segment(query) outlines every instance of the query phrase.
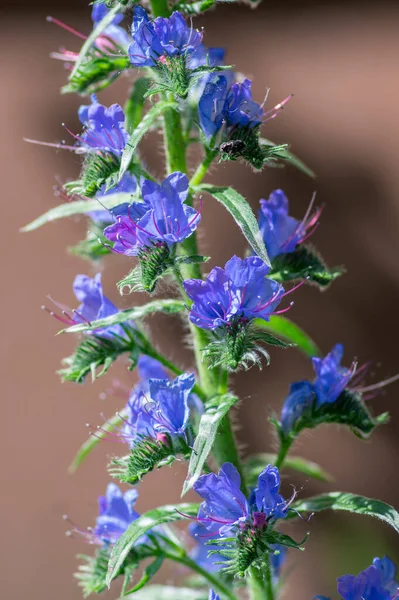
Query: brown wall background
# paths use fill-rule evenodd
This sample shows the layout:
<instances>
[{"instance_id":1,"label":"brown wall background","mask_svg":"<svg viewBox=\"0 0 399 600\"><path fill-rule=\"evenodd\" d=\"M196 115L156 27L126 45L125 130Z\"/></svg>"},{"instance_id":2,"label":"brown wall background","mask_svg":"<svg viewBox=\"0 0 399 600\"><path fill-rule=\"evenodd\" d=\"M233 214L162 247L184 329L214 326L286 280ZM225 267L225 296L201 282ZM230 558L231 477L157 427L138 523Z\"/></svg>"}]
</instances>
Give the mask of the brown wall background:
<instances>
[{"instance_id":1,"label":"brown wall background","mask_svg":"<svg viewBox=\"0 0 399 600\"><path fill-rule=\"evenodd\" d=\"M18 228L57 203L52 191L56 175L64 180L77 174L77 157L22 143L23 136L52 141L64 138L62 120L76 130L79 99L57 94L66 77L61 64L49 59L49 52L62 46L77 50L79 42L45 21L47 11L85 32L90 26L86 2L35 3L35 7L22 1L5 3L1 9L0 40L3 91L0 97L2 196L2 321L1 354L3 403L2 418L1 555L1 587L6 599L75 600L81 596L72 578L76 553L86 549L80 542L65 540L62 513L68 513L82 527L92 524L96 513L96 499L109 480L104 470L107 455L116 450L104 443L72 477L65 472L77 447L87 437L86 423L98 424L103 410L109 417L122 402L116 398L98 399L114 377L131 386L135 378L119 363L106 378L85 386L61 385L55 371L74 346L74 339L55 336L57 324L39 310L49 293L64 303L72 302L71 282L77 272L91 273L89 265L66 254L65 249L83 237L86 225L82 219L62 221L30 234L18 234ZM314 287L300 290L291 316L312 335L326 353L337 340L345 343L347 365L353 356L377 362L376 377L382 378L399 372L397 343L398 331L399 274L397 269L399 218L398 183L399 122L397 117L399 44L397 33L399 10L394 3L314 2L298 0L292 3L265 3L255 13L245 7L223 6L197 22L206 27L206 44L227 46L229 62L254 79L254 97L263 98L265 87L271 87L270 105L294 91L295 97L276 121L264 127L264 135L278 142L290 141L293 150L319 174L315 183L293 169L267 170L254 176L245 165L223 165L213 172L213 181L237 187L256 208L258 200L280 186L288 193L295 216L302 216L314 190L327 206L314 242L330 264L345 264L349 273L321 295ZM311 535L305 552L295 554L295 565L288 580L286 596L305 600L317 593L333 594L335 576L365 568L376 554L386 553L399 560L399 546L396 536L386 527L365 518L326 514L297 527L297 536L310 529ZM397 463L399 422L398 385L372 402L376 412L391 410L393 422L375 433L371 442L362 443L343 428L323 428L302 438L297 452L318 461L337 477L333 487L376 497L398 505ZM274 446L267 420L271 408L280 408L290 382L310 376L310 365L298 352L273 352L272 365L260 373L254 369L235 378L234 386L244 400L238 416L239 438L246 452L268 450ZM201 242L203 251L212 255L214 263L223 264L233 252L242 253L245 247L232 219L208 199L203 212ZM139 510L178 500L185 469L183 465L148 476L141 487ZM158 343L184 366L190 367L190 353L175 341L180 324L162 319L151 322ZM114 284L129 267L127 260L105 261L104 283L107 294L126 307L132 298L118 299ZM160 138L147 138L144 152L155 173L161 173ZM299 477L286 477L310 495L330 488ZM123 78L101 97L105 100L122 100L129 81ZM117 598L117 585L108 596Z\"/></svg>"}]
</instances>

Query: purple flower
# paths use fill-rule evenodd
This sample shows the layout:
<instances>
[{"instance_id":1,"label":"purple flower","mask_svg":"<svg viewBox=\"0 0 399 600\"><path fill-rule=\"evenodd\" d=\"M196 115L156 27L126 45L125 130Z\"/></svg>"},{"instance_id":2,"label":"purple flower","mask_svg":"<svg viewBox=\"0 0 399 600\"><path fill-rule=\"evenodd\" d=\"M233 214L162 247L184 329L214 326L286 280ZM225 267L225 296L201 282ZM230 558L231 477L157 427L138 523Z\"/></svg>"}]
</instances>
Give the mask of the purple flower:
<instances>
[{"instance_id":1,"label":"purple flower","mask_svg":"<svg viewBox=\"0 0 399 600\"><path fill-rule=\"evenodd\" d=\"M189 402L189 397L195 382L194 374L184 374L173 380L166 378L152 378L145 380L135 387L129 399L127 407L128 417L125 423L122 435L123 439L131 445L135 444L138 437L142 436L157 439L163 434L167 434L171 436L184 437L190 413ZM144 370L147 375L162 375L163 371L162 366L150 362L146 358ZM140 368L143 370L143 361Z\"/></svg>"},{"instance_id":2,"label":"purple flower","mask_svg":"<svg viewBox=\"0 0 399 600\"><path fill-rule=\"evenodd\" d=\"M354 374L354 368L349 369L340 366L343 355L343 345L338 344L333 347L331 352L323 359L315 357L311 359L316 373L316 377L312 383L305 380L291 385L290 392L284 403L281 418L281 424L285 433L289 433L293 428L298 419L315 403L319 407L327 403L331 403L335 402L343 391L348 385Z\"/></svg>"},{"instance_id":3,"label":"purple flower","mask_svg":"<svg viewBox=\"0 0 399 600\"><path fill-rule=\"evenodd\" d=\"M246 78L243 83L231 83L230 79L224 75L219 75L217 79L208 83L205 88L199 103L199 118L201 127L208 141L213 138L224 124L228 134L233 128L240 127L251 129L260 125L262 121L263 111L261 105L252 100L252 95L251 90L252 82Z\"/></svg>"},{"instance_id":4,"label":"purple flower","mask_svg":"<svg viewBox=\"0 0 399 600\"><path fill-rule=\"evenodd\" d=\"M259 225L267 250L269 257L272 259L280 254L293 252L299 244L309 237L317 226L317 222L321 213L321 209L316 210L314 214L310 215L312 207L313 201L311 203L302 221L299 221L288 214L288 199L282 190L273 190L268 199L269 200L260 199L261 208L259 212Z\"/></svg>"},{"instance_id":5,"label":"purple flower","mask_svg":"<svg viewBox=\"0 0 399 600\"><path fill-rule=\"evenodd\" d=\"M104 2L98 1L93 4L91 16L94 26L95 26L109 13L109 9ZM123 20L123 14L118 14L113 18L112 24L117 25Z\"/></svg>"},{"instance_id":6,"label":"purple flower","mask_svg":"<svg viewBox=\"0 0 399 600\"><path fill-rule=\"evenodd\" d=\"M246 321L256 318L268 321L285 294L284 289L282 285L266 277L270 269L259 257L250 257L243 260L234 255L226 264L224 269L215 266L205 281L192 279L184 281L184 287L188 296L193 302L190 313L190 320L199 327L213 330L224 325L228 325L234 320L240 319Z\"/></svg>"},{"instance_id":7,"label":"purple flower","mask_svg":"<svg viewBox=\"0 0 399 600\"><path fill-rule=\"evenodd\" d=\"M110 195L118 193L134 194L137 189L137 181L134 175L126 172L120 182L111 188L107 190L105 184L102 186L96 196L97 203L92 202L96 207L96 209L89 212L88 214L95 223L110 223L114 222L115 218L120 215L127 215L129 204L125 203L121 204L114 208L108 210L102 207L102 199Z\"/></svg>"},{"instance_id":8,"label":"purple flower","mask_svg":"<svg viewBox=\"0 0 399 600\"><path fill-rule=\"evenodd\" d=\"M111 483L107 485L106 496L100 496L98 500L99 506L99 515L96 520L96 525L92 532L98 543L114 544L126 530L132 522L140 516L134 509L138 494L137 490L133 489L129 490L123 494L116 484Z\"/></svg>"},{"instance_id":9,"label":"purple flower","mask_svg":"<svg viewBox=\"0 0 399 600\"><path fill-rule=\"evenodd\" d=\"M86 152L95 152L102 151L111 153L117 156L121 155L128 140L128 135L124 127L125 116L123 110L118 104L114 104L107 108L99 103L96 96L92 95L92 103L89 105L82 105L78 112L79 118L84 127L83 133L77 138L80 145Z\"/></svg>"},{"instance_id":10,"label":"purple flower","mask_svg":"<svg viewBox=\"0 0 399 600\"><path fill-rule=\"evenodd\" d=\"M104 230L104 236L115 243L113 248L115 252L131 256L139 254L141 249L159 245L170 246L183 241L193 233L197 227L200 219L200 212L185 204L188 195L189 185L186 175L179 172L175 172L165 179L161 185L145 179L142 188L143 202L134 202L129 206L127 215L118 216L115 223Z\"/></svg>"},{"instance_id":11,"label":"purple flower","mask_svg":"<svg viewBox=\"0 0 399 600\"><path fill-rule=\"evenodd\" d=\"M208 600L220 600L220 596L215 592L211 589L209 592Z\"/></svg>"},{"instance_id":12,"label":"purple flower","mask_svg":"<svg viewBox=\"0 0 399 600\"><path fill-rule=\"evenodd\" d=\"M396 580L396 568L393 562L386 556L381 559L375 558L372 565L356 576L352 575L345 575L337 580L337 589L340 595L343 600L393 600L397 597L399 590L399 584ZM319 600L327 600L319 596Z\"/></svg>"},{"instance_id":13,"label":"purple flower","mask_svg":"<svg viewBox=\"0 0 399 600\"><path fill-rule=\"evenodd\" d=\"M183 16L179 12L175 12L168 18L158 17L152 22L143 8L136 5L134 8L133 22L131 31L133 40L128 49L129 57L132 65L139 67L155 67L164 57L185 56L193 53L201 43L203 34L188 26Z\"/></svg>"},{"instance_id":14,"label":"purple flower","mask_svg":"<svg viewBox=\"0 0 399 600\"><path fill-rule=\"evenodd\" d=\"M280 479L278 469L269 465L261 472L258 478L258 484L249 502L240 489L240 476L236 468L230 463L225 463L217 475L213 473L201 476L194 485L194 489L204 500L200 507L197 520L204 525L207 530L222 537L233 534L243 529L248 525L256 529L262 529L272 520L286 518L289 502L285 501L279 493Z\"/></svg>"}]
</instances>

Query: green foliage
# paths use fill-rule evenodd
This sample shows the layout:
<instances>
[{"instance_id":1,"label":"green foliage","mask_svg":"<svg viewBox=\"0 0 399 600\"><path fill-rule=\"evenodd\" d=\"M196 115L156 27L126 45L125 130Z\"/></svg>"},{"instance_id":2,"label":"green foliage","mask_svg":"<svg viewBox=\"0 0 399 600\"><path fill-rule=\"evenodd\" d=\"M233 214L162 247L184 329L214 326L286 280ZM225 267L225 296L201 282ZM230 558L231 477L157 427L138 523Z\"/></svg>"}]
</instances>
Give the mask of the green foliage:
<instances>
[{"instance_id":1,"label":"green foliage","mask_svg":"<svg viewBox=\"0 0 399 600\"><path fill-rule=\"evenodd\" d=\"M291 165L295 167L302 172L308 176L312 178L316 177L315 173L300 159L295 155L286 147L279 146L279 155L280 161ZM261 137L259 141L261 145L270 146L276 146L273 142L265 138ZM278 165L268 165L271 166L276 166ZM278 166L281 166L280 163Z\"/></svg>"},{"instance_id":2,"label":"green foliage","mask_svg":"<svg viewBox=\"0 0 399 600\"><path fill-rule=\"evenodd\" d=\"M211 368L221 366L231 371L236 371L240 369L248 370L252 365L258 365L260 369L262 356L269 365L270 361L270 356L262 344L272 345L282 348L286 348L292 345L284 341L272 334L258 328L254 322L247 323L237 320L236 322L232 322L229 327L219 328L213 332L213 339L203 350L204 357L208 361Z\"/></svg>"},{"instance_id":3,"label":"green foliage","mask_svg":"<svg viewBox=\"0 0 399 600\"><path fill-rule=\"evenodd\" d=\"M220 149L220 161L235 161L241 159L246 161L256 170L260 171L265 166L273 166L281 160L285 160L288 149L288 144L277 145L267 144L261 144L260 131L260 127L249 128L247 127L235 127L231 134L228 142L221 144Z\"/></svg>"},{"instance_id":4,"label":"green foliage","mask_svg":"<svg viewBox=\"0 0 399 600\"><path fill-rule=\"evenodd\" d=\"M61 93L76 93L84 95L95 93L109 86L118 76L122 71L130 67L130 62L128 56L112 56L103 52L101 56L94 56L83 62L77 71L71 77L68 84L62 88ZM115 46L115 54L119 51Z\"/></svg>"},{"instance_id":5,"label":"green foliage","mask_svg":"<svg viewBox=\"0 0 399 600\"><path fill-rule=\"evenodd\" d=\"M116 313L105 318L94 321L89 324L85 323L74 325L60 332L61 333L75 333L93 330L125 323L129 321L137 321L149 315L159 312L167 314L174 314L186 310L186 306L183 301L176 299L157 299L146 304Z\"/></svg>"},{"instance_id":6,"label":"green foliage","mask_svg":"<svg viewBox=\"0 0 399 600\"><path fill-rule=\"evenodd\" d=\"M300 514L305 513L313 513L326 510L343 511L373 517L383 521L394 529L399 534L399 513L391 506L381 501L345 492L331 492L329 493L315 496L292 504L292 508ZM298 514L290 513L291 518L295 518Z\"/></svg>"},{"instance_id":7,"label":"green foliage","mask_svg":"<svg viewBox=\"0 0 399 600\"><path fill-rule=\"evenodd\" d=\"M189 516L196 516L199 508L199 504L187 503L173 505L166 505L147 512L142 515L135 521L130 526L114 545L108 566L107 585L110 585L112 581L118 574L120 569L128 555L131 549L140 537L150 530L162 524L177 521L185 518L182 514Z\"/></svg>"},{"instance_id":8,"label":"green foliage","mask_svg":"<svg viewBox=\"0 0 399 600\"><path fill-rule=\"evenodd\" d=\"M193 15L200 14L208 10L216 5L216 0L199 0L201 1L190 2L186 2L180 1L173 5L173 9L187 15Z\"/></svg>"},{"instance_id":9,"label":"green foliage","mask_svg":"<svg viewBox=\"0 0 399 600\"><path fill-rule=\"evenodd\" d=\"M135 130L142 120L143 114L143 110L146 98L146 95L151 85L151 79L146 77L140 77L134 81L128 98L124 106L125 120L125 125L126 131L130 134Z\"/></svg>"},{"instance_id":10,"label":"green foliage","mask_svg":"<svg viewBox=\"0 0 399 600\"><path fill-rule=\"evenodd\" d=\"M322 289L326 288L330 283L345 272L343 267L337 267L329 269L321 257L311 245L299 245L294 252L279 255L272 260L272 269L270 276L277 281L286 281L298 279L306 279L316 284Z\"/></svg>"},{"instance_id":11,"label":"green foliage","mask_svg":"<svg viewBox=\"0 0 399 600\"><path fill-rule=\"evenodd\" d=\"M117 182L117 176L120 164L118 159L114 154L102 152L98 153L88 154L84 163L80 179L76 181L68 183L64 185L65 190L70 194L78 194L89 198L93 198L105 184L105 190L112 188Z\"/></svg>"},{"instance_id":12,"label":"green foliage","mask_svg":"<svg viewBox=\"0 0 399 600\"><path fill-rule=\"evenodd\" d=\"M306 332L293 322L287 318L279 315L272 315L268 322L257 318L254 323L258 329L262 329L271 333L283 339L288 343L293 344L307 356L312 357L320 355L320 350Z\"/></svg>"},{"instance_id":13,"label":"green foliage","mask_svg":"<svg viewBox=\"0 0 399 600\"><path fill-rule=\"evenodd\" d=\"M210 194L224 206L232 216L241 230L254 252L268 265L270 265L270 261L268 257L265 245L258 224L257 220L250 206L244 197L232 188L226 187L217 187L207 184L203 184L196 189Z\"/></svg>"},{"instance_id":14,"label":"green foliage","mask_svg":"<svg viewBox=\"0 0 399 600\"><path fill-rule=\"evenodd\" d=\"M78 346L73 355L63 360L64 368L58 371L63 381L69 381L77 383L82 383L87 375L91 372L92 381L106 373L114 361L122 354L128 353L131 364L131 368L134 368L142 349L138 342L136 332L131 328L125 325L124 330L127 337L121 337L117 335L113 335L111 339L106 338L96 335L86 337ZM99 367L103 368L98 372Z\"/></svg>"},{"instance_id":15,"label":"green foliage","mask_svg":"<svg viewBox=\"0 0 399 600\"><path fill-rule=\"evenodd\" d=\"M314 462L298 456L288 456L284 462L284 468L293 470L319 481L328 482L332 480L332 476L324 470L321 466ZM256 486L258 477L267 464L276 464L277 454L261 453L249 457L244 464L244 468L248 485L251 486Z\"/></svg>"},{"instance_id":16,"label":"green foliage","mask_svg":"<svg viewBox=\"0 0 399 600\"><path fill-rule=\"evenodd\" d=\"M232 406L238 402L237 397L231 394L226 394L212 398L212 405L208 406L201 417L191 456L186 479L183 486L182 496L186 494L193 486L201 474L206 461L211 451L221 422Z\"/></svg>"},{"instance_id":17,"label":"green foliage","mask_svg":"<svg viewBox=\"0 0 399 600\"><path fill-rule=\"evenodd\" d=\"M128 169L133 159L134 154L140 142L144 136L150 129L158 117L168 108L176 108L177 106L175 102L167 101L161 101L152 106L133 131L125 147L121 160L119 172L119 181Z\"/></svg>"},{"instance_id":18,"label":"green foliage","mask_svg":"<svg viewBox=\"0 0 399 600\"><path fill-rule=\"evenodd\" d=\"M327 402L318 406L316 397L312 398L307 409L295 423L292 432L288 436L295 437L304 429L310 429L322 424L333 423L347 425L358 437L367 438L378 425L386 424L389 419L389 413L383 413L375 418L372 417L365 404L362 400L362 395L345 389L335 402ZM279 429L279 434L281 438L285 438L286 434Z\"/></svg>"},{"instance_id":19,"label":"green foliage","mask_svg":"<svg viewBox=\"0 0 399 600\"><path fill-rule=\"evenodd\" d=\"M149 437L139 436L133 445L128 456L120 458L113 458L109 466L109 473L123 483L128 483L133 485L141 481L142 477L156 467L160 467L171 463L176 459L170 438L166 436L165 443L153 439Z\"/></svg>"},{"instance_id":20,"label":"green foliage","mask_svg":"<svg viewBox=\"0 0 399 600\"><path fill-rule=\"evenodd\" d=\"M106 546L96 551L94 557L86 555L78 555L78 558L84 562L78 566L78 570L74 576L78 581L78 585L82 588L83 594L85 598L91 594L96 593L100 593L106 590L107 586L106 582L106 578L110 553L110 547Z\"/></svg>"},{"instance_id":21,"label":"green foliage","mask_svg":"<svg viewBox=\"0 0 399 600\"><path fill-rule=\"evenodd\" d=\"M154 292L158 281L163 277L174 264L173 251L164 243L159 245L145 248L138 253L139 262L139 266L134 268L130 273L117 284L119 290L122 295L127 289L129 293L140 291L145 291L151 294Z\"/></svg>"},{"instance_id":22,"label":"green foliage","mask_svg":"<svg viewBox=\"0 0 399 600\"><path fill-rule=\"evenodd\" d=\"M101 207L95 199L73 201L61 204L51 209L21 229L22 232L29 232L39 228L47 223L63 218L73 216L79 214L86 214L99 208L111 209L121 204L131 202L135 197L127 193L116 193L114 194L110 194L105 197L101 198Z\"/></svg>"},{"instance_id":23,"label":"green foliage","mask_svg":"<svg viewBox=\"0 0 399 600\"><path fill-rule=\"evenodd\" d=\"M111 253L107 245L108 241L103 235L102 228L93 223L87 233L86 238L74 246L68 249L70 253L84 259L95 262L100 260L107 255Z\"/></svg>"}]
</instances>

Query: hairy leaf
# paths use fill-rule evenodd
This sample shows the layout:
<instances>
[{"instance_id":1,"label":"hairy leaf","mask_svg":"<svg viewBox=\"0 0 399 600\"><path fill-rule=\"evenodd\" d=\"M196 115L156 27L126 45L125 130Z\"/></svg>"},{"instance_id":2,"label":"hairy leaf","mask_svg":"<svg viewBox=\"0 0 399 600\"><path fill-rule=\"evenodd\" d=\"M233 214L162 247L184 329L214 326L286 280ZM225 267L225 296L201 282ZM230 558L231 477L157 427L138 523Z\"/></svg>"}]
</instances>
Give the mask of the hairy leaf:
<instances>
[{"instance_id":1,"label":"hairy leaf","mask_svg":"<svg viewBox=\"0 0 399 600\"><path fill-rule=\"evenodd\" d=\"M103 424L101 430L97 430L95 436L91 435L87 440L80 448L74 458L69 468L69 472L74 473L77 469L91 452L100 442L104 438L106 437L108 432L112 432L114 429L119 427L123 422L124 418L126 418L127 414L125 409L120 411L120 412Z\"/></svg>"},{"instance_id":2,"label":"hairy leaf","mask_svg":"<svg viewBox=\"0 0 399 600\"><path fill-rule=\"evenodd\" d=\"M168 108L176 108L177 106L176 102L166 101L161 101L154 105L147 113L132 133L126 145L121 158L121 164L119 174L119 180L121 179L129 167L136 149L139 143L157 118Z\"/></svg>"},{"instance_id":3,"label":"hairy leaf","mask_svg":"<svg viewBox=\"0 0 399 600\"><path fill-rule=\"evenodd\" d=\"M186 309L183 301L172 299L160 299L149 302L149 303L116 313L106 318L91 322L89 325L87 323L75 325L61 331L60 333L75 333L97 329L127 322L127 321L131 320L135 321L154 313L159 312L170 314L181 312Z\"/></svg>"},{"instance_id":4,"label":"hairy leaf","mask_svg":"<svg viewBox=\"0 0 399 600\"><path fill-rule=\"evenodd\" d=\"M101 206L95 199L74 201L61 204L51 209L21 229L22 232L27 232L32 231L40 227L49 222L79 214L85 214L96 210L111 209L121 204L131 202L134 197L132 194L124 193L117 193L113 194L109 194L101 199Z\"/></svg>"},{"instance_id":5,"label":"hairy leaf","mask_svg":"<svg viewBox=\"0 0 399 600\"><path fill-rule=\"evenodd\" d=\"M149 437L141 436L134 443L129 455L119 458L113 458L109 466L109 473L123 483L128 483L133 485L141 481L142 477L156 467L164 466L171 463L176 459L171 444L171 440L168 440L168 445Z\"/></svg>"},{"instance_id":6,"label":"hairy leaf","mask_svg":"<svg viewBox=\"0 0 399 600\"><path fill-rule=\"evenodd\" d=\"M284 462L284 467L301 473L320 481L327 482L332 480L332 476L324 470L321 466L314 462L298 456L288 456ZM261 453L249 457L244 466L247 478L248 485L255 486L257 482L257 479L262 470L269 464L275 465L277 454Z\"/></svg>"},{"instance_id":7,"label":"hairy leaf","mask_svg":"<svg viewBox=\"0 0 399 600\"><path fill-rule=\"evenodd\" d=\"M182 496L186 494L193 486L202 472L205 463L215 441L220 423L231 407L236 403L238 399L230 393L214 398L214 405L207 408L201 417L197 435L194 444L188 469L188 474L183 486Z\"/></svg>"},{"instance_id":8,"label":"hairy leaf","mask_svg":"<svg viewBox=\"0 0 399 600\"><path fill-rule=\"evenodd\" d=\"M280 282L301 279L308 279L318 285L321 289L325 288L337 278L344 273L344 267L337 267L329 269L319 254L310 245L302 245L297 247L295 251L279 255L273 259L270 277Z\"/></svg>"},{"instance_id":9,"label":"hairy leaf","mask_svg":"<svg viewBox=\"0 0 399 600\"><path fill-rule=\"evenodd\" d=\"M354 494L343 492L331 492L293 503L291 507L299 513L312 513L327 510L344 511L357 514L365 515L376 518L383 521L395 529L399 534L399 513L391 506L381 501ZM291 518L297 516L291 513Z\"/></svg>"},{"instance_id":10,"label":"hairy leaf","mask_svg":"<svg viewBox=\"0 0 399 600\"><path fill-rule=\"evenodd\" d=\"M109 586L118 573L131 549L140 537L145 534L148 530L164 523L173 522L184 518L181 513L190 516L196 516L199 508L199 504L186 503L175 505L165 505L150 511L142 515L135 521L130 526L114 545L108 567L107 584Z\"/></svg>"},{"instance_id":11,"label":"hairy leaf","mask_svg":"<svg viewBox=\"0 0 399 600\"><path fill-rule=\"evenodd\" d=\"M316 345L308 335L296 324L285 317L275 315L270 317L270 321L267 322L257 318L254 323L257 328L263 329L279 336L289 342L294 344L308 356L311 357L320 355L320 351Z\"/></svg>"},{"instance_id":12,"label":"hairy leaf","mask_svg":"<svg viewBox=\"0 0 399 600\"><path fill-rule=\"evenodd\" d=\"M92 58L84 62L74 76L69 79L69 83L61 89L61 93L77 93L82 95L95 93L105 88L116 79L122 70L131 67L129 57L125 56L115 56L102 55L104 56Z\"/></svg>"},{"instance_id":13,"label":"hairy leaf","mask_svg":"<svg viewBox=\"0 0 399 600\"><path fill-rule=\"evenodd\" d=\"M183 2L181 1L176 3L173 7L173 11L178 11L184 14L190 15L199 14L205 12L211 8L216 4L216 0L199 0L201 1L187 2Z\"/></svg>"},{"instance_id":14,"label":"hairy leaf","mask_svg":"<svg viewBox=\"0 0 399 600\"><path fill-rule=\"evenodd\" d=\"M315 173L308 167L300 159L287 149L280 151L280 155L283 160L288 163L291 164L301 171L307 175L312 178L316 177ZM259 140L261 144L268 146L275 146L275 144L269 140L263 137Z\"/></svg>"},{"instance_id":15,"label":"hairy leaf","mask_svg":"<svg viewBox=\"0 0 399 600\"><path fill-rule=\"evenodd\" d=\"M157 556L155 560L145 567L143 574L138 583L132 588L126 591L122 596L123 598L127 595L132 594L142 589L154 576L158 572L162 565L164 560L164 556Z\"/></svg>"},{"instance_id":16,"label":"hairy leaf","mask_svg":"<svg viewBox=\"0 0 399 600\"><path fill-rule=\"evenodd\" d=\"M130 91L129 97L124 106L125 120L125 127L129 134L133 132L139 124L142 118L146 93L151 85L151 79L144 77L142 77L135 80Z\"/></svg>"},{"instance_id":17,"label":"hairy leaf","mask_svg":"<svg viewBox=\"0 0 399 600\"><path fill-rule=\"evenodd\" d=\"M266 264L270 266L270 262L262 236L258 224L257 220L251 208L246 199L233 188L223 187L216 187L209 184L203 184L196 189L210 194L224 206L233 217L240 228L243 234L254 251Z\"/></svg>"}]
</instances>

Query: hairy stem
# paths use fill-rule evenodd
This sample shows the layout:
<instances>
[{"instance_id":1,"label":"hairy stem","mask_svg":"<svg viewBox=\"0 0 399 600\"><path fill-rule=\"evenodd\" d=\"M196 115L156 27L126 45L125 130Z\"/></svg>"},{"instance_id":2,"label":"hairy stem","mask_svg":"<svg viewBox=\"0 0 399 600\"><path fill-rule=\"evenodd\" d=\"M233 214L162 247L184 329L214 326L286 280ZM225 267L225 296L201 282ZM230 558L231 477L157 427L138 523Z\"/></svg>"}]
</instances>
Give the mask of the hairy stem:
<instances>
[{"instance_id":1,"label":"hairy stem","mask_svg":"<svg viewBox=\"0 0 399 600\"><path fill-rule=\"evenodd\" d=\"M280 441L280 447L278 455L275 464L276 467L280 470L283 468L285 460L292 445L294 440L290 437L287 437Z\"/></svg>"},{"instance_id":2,"label":"hairy stem","mask_svg":"<svg viewBox=\"0 0 399 600\"><path fill-rule=\"evenodd\" d=\"M186 154L185 144L182 131L180 114L175 108L167 108L164 113L164 134L165 142L166 168L168 175L176 171L187 173Z\"/></svg>"},{"instance_id":3,"label":"hairy stem","mask_svg":"<svg viewBox=\"0 0 399 600\"><path fill-rule=\"evenodd\" d=\"M199 164L197 168L190 181L190 188L194 188L200 184L203 180L207 173L211 164L217 155L218 150L211 151L207 151L203 162Z\"/></svg>"},{"instance_id":4,"label":"hairy stem","mask_svg":"<svg viewBox=\"0 0 399 600\"><path fill-rule=\"evenodd\" d=\"M249 596L250 600L274 600L273 595L270 597L267 580L263 576L262 572L256 567L251 567L249 570L249 576L247 580L249 591ZM266 570L270 573L270 568ZM273 594L273 588L272 591Z\"/></svg>"}]
</instances>

